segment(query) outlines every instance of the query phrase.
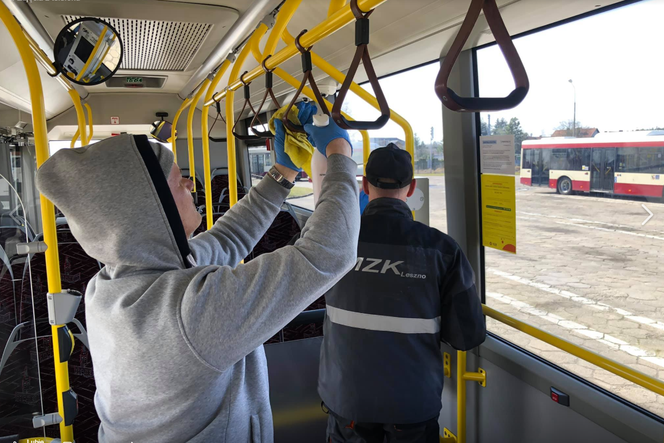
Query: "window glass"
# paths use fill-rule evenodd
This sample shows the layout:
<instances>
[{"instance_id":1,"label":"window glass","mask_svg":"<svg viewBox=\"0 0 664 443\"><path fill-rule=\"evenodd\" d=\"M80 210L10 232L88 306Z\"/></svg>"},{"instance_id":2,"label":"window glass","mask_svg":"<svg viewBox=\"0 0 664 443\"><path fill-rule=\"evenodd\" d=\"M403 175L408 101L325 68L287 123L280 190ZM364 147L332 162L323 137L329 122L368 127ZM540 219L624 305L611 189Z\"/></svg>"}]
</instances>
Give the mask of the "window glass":
<instances>
[{"instance_id":1,"label":"window glass","mask_svg":"<svg viewBox=\"0 0 664 443\"><path fill-rule=\"evenodd\" d=\"M250 170L252 186L256 185L267 173L274 164L274 154L273 150L268 150L267 144L260 146L253 146L248 148ZM313 189L306 173L301 172L297 175L295 184L286 200L290 203L301 206L313 210Z\"/></svg>"},{"instance_id":2,"label":"window glass","mask_svg":"<svg viewBox=\"0 0 664 443\"><path fill-rule=\"evenodd\" d=\"M570 149L567 149L567 154L568 166L569 170L575 171L579 171L583 170L584 160L584 151L590 151L587 149L574 148Z\"/></svg>"},{"instance_id":3,"label":"window glass","mask_svg":"<svg viewBox=\"0 0 664 443\"><path fill-rule=\"evenodd\" d=\"M617 171L624 172L638 172L638 148L618 148L617 153L617 159L618 163L617 167Z\"/></svg>"},{"instance_id":4,"label":"window glass","mask_svg":"<svg viewBox=\"0 0 664 443\"><path fill-rule=\"evenodd\" d=\"M630 140L642 142L663 140L654 130L663 125L659 103L664 101L661 73L664 69L664 59L652 56L655 42L664 41L660 17L664 16L664 2L642 1L520 38L514 41L530 78L530 93L517 108L481 114L481 122L491 122L490 134L513 133L517 141L532 138L562 144L554 149L534 149L532 184L525 185L516 176L517 255L485 247L485 303L497 310L655 378L664 377L664 277L658 257L664 256L664 211L661 149L629 146ZM664 418L664 398L488 318L488 330ZM483 98L507 96L514 84L498 45L477 50L479 93ZM629 107L615 106L614 85L623 83L632 78L630 96L634 100ZM573 194L557 194L555 170L568 164ZM566 148L575 128L579 143L597 142L598 148ZM535 169L540 153L543 176ZM644 224L648 214L641 205L656 215ZM561 48L574 48L560 57ZM572 123L576 101L577 123ZM619 53L621 62L614 63Z\"/></svg>"},{"instance_id":5,"label":"window glass","mask_svg":"<svg viewBox=\"0 0 664 443\"><path fill-rule=\"evenodd\" d=\"M524 150L523 169L531 169L532 167L533 151L530 149L526 149L528 150Z\"/></svg>"},{"instance_id":6,"label":"window glass","mask_svg":"<svg viewBox=\"0 0 664 443\"><path fill-rule=\"evenodd\" d=\"M444 165L442 123L442 108L439 100L431 90L439 70L440 64L436 62L380 79L380 83L391 110L399 114L412 126L414 135L415 176L428 179L430 198L430 225L444 231L447 225L445 205ZM371 150L393 143L402 148L406 147L404 130L393 121L389 121L383 128L369 132ZM354 93L349 92L341 109L356 120L375 120L380 113ZM357 175L359 179L363 174L363 148L362 135L357 131L349 131L353 149L353 158L358 164ZM305 197L292 202L292 204L313 209L313 197ZM361 86L371 93L372 89L368 83ZM408 85L406 92L403 85Z\"/></svg>"},{"instance_id":7,"label":"window glass","mask_svg":"<svg viewBox=\"0 0 664 443\"><path fill-rule=\"evenodd\" d=\"M662 172L662 148L656 147L644 147L639 149L639 153L638 157L639 161L639 172L652 173L657 173Z\"/></svg>"},{"instance_id":8,"label":"window glass","mask_svg":"<svg viewBox=\"0 0 664 443\"><path fill-rule=\"evenodd\" d=\"M568 155L567 149L553 149L551 154L552 158L551 163L551 169L556 170L569 170Z\"/></svg>"}]
</instances>

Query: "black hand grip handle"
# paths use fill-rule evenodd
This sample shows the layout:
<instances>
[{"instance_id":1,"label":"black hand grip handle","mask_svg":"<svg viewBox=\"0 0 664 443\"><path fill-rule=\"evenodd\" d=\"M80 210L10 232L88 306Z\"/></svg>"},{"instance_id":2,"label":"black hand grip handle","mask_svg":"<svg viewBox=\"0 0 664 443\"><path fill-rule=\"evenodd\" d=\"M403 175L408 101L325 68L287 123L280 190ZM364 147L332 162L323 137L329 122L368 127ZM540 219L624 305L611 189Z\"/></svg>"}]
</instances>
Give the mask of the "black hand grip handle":
<instances>
[{"instance_id":1,"label":"black hand grip handle","mask_svg":"<svg viewBox=\"0 0 664 443\"><path fill-rule=\"evenodd\" d=\"M259 115L269 95L274 103L278 108L282 107L272 91L273 79L272 70L268 70L265 63L272 55L267 56L261 64L265 72L265 83L266 91L260 104L257 111L255 111L254 116L250 124L250 130L255 136L267 139L268 138L273 138L274 136L270 130L262 131L255 129L256 122L264 127L265 126L260 119Z\"/></svg>"},{"instance_id":2,"label":"black hand grip handle","mask_svg":"<svg viewBox=\"0 0 664 443\"><path fill-rule=\"evenodd\" d=\"M295 124L290 121L288 117L291 109L296 103L298 98L308 81L313 92L319 107L323 113L329 116L330 113L315 81L312 71L311 56L310 52L312 47L305 48L301 45L300 40L301 36L305 34L308 30L304 29L295 39L295 44L302 55L303 78L301 83L282 117L282 124L292 132L305 133L304 127Z\"/></svg>"},{"instance_id":3,"label":"black hand grip handle","mask_svg":"<svg viewBox=\"0 0 664 443\"><path fill-rule=\"evenodd\" d=\"M238 139L244 141L263 141L268 137L263 137L252 135L244 135L236 133L236 127L242 116L245 110L248 106L250 110L254 113L254 120L257 114L251 103L250 98L250 91L249 87L250 83L246 83L243 78L247 71L246 71L240 76L240 80L244 86L244 98L245 98L243 106L232 128L232 134Z\"/></svg>"},{"instance_id":4,"label":"black hand grip handle","mask_svg":"<svg viewBox=\"0 0 664 443\"><path fill-rule=\"evenodd\" d=\"M355 38L356 50L353 60L346 75L343 83L339 91L331 112L332 118L341 128L359 130L373 130L382 128L390 119L390 110L387 101L380 85L370 58L368 50L369 36L369 22L368 17L374 10L364 13L360 10L356 0L351 0L350 5L356 20ZM344 100L350 88L358 68L360 61L362 61L369 81L372 86L381 114L375 121L354 121L346 119L341 112Z\"/></svg>"},{"instance_id":5,"label":"black hand grip handle","mask_svg":"<svg viewBox=\"0 0 664 443\"><path fill-rule=\"evenodd\" d=\"M435 90L442 103L450 110L464 112L496 111L514 108L523 101L529 91L529 80L525 69L502 19L495 0L473 0L462 25L448 53L445 57L435 83ZM472 31L482 9L493 34L505 58L515 83L515 88L508 96L500 98L459 97L448 85L449 76L456 61Z\"/></svg>"}]
</instances>

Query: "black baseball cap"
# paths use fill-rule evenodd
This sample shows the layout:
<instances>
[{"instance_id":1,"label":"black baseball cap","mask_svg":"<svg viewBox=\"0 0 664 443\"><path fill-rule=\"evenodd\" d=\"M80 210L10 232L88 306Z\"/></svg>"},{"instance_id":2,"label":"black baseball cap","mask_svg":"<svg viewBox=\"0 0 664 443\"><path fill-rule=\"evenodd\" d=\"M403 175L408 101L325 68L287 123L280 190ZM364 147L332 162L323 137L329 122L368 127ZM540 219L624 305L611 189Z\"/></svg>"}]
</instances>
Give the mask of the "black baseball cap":
<instances>
[{"instance_id":1,"label":"black baseball cap","mask_svg":"<svg viewBox=\"0 0 664 443\"><path fill-rule=\"evenodd\" d=\"M373 186L383 189L399 189L410 185L413 179L413 171L410 154L393 143L391 143L384 147L378 148L371 152L366 167L366 178ZM383 180L388 179L388 181Z\"/></svg>"}]
</instances>

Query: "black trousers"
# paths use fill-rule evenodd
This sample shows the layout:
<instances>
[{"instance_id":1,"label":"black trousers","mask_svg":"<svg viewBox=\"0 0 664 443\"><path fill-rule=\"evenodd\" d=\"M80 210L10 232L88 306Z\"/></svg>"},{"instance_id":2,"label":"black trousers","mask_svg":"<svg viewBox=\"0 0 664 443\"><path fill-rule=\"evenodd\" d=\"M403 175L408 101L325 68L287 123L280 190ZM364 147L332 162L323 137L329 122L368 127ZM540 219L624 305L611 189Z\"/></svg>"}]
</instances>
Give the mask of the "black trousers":
<instances>
[{"instance_id":1,"label":"black trousers","mask_svg":"<svg viewBox=\"0 0 664 443\"><path fill-rule=\"evenodd\" d=\"M327 443L439 443L439 426L437 418L420 423L399 425L399 424L365 423L357 423L351 420L340 417L330 411L328 418L327 433Z\"/></svg>"}]
</instances>

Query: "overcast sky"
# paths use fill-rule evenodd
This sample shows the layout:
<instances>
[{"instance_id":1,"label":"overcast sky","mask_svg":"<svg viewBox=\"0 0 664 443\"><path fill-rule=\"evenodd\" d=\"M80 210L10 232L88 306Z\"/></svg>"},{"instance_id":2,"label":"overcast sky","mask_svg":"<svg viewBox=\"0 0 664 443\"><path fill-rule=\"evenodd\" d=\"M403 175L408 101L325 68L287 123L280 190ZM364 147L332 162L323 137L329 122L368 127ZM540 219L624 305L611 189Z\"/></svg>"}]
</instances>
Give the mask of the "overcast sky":
<instances>
[{"instance_id":1,"label":"overcast sky","mask_svg":"<svg viewBox=\"0 0 664 443\"><path fill-rule=\"evenodd\" d=\"M664 125L664 27L661 22L664 15L664 0L648 0L550 29L516 40L515 45L524 63L530 79L530 92L520 106L511 110L491 114L492 125L499 118L518 117L524 130L536 136L549 135L561 121L571 120L573 115L574 91L568 80L572 79L576 89L577 119L585 126L598 127L602 132L623 130L625 131ZM430 128L434 126L434 138L439 141L442 137L442 117L441 104L434 92L433 86L440 64L433 64L383 79L381 83L391 108L407 119L415 132L425 141L430 141ZM480 96L505 96L513 89L513 81L497 45L478 51ZM352 114L358 118L375 118L378 113L352 94L348 99ZM379 131L372 131L372 136L404 138L402 129L391 122Z\"/></svg>"}]
</instances>

